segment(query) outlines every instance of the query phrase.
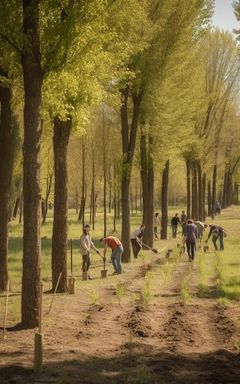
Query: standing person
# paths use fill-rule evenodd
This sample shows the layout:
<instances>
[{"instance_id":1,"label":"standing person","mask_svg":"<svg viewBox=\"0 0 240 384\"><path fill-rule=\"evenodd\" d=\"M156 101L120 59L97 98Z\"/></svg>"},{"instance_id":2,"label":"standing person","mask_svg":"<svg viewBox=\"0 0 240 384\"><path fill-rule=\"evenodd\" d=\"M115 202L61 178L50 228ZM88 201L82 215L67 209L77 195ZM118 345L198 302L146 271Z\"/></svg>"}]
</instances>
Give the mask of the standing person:
<instances>
[{"instance_id":1,"label":"standing person","mask_svg":"<svg viewBox=\"0 0 240 384\"><path fill-rule=\"evenodd\" d=\"M186 224L187 220L187 216L184 210L183 209L181 216L182 233L182 237L185 233Z\"/></svg>"},{"instance_id":2,"label":"standing person","mask_svg":"<svg viewBox=\"0 0 240 384\"><path fill-rule=\"evenodd\" d=\"M180 219L179 220L178 213L176 213L174 217L173 217L171 221L172 235L173 238L176 238L177 234L178 224L182 225L181 224Z\"/></svg>"},{"instance_id":3,"label":"standing person","mask_svg":"<svg viewBox=\"0 0 240 384\"><path fill-rule=\"evenodd\" d=\"M104 259L106 256L107 248L110 247L112 251L111 258L112 264L114 269L114 273L112 274L120 274L122 273L121 262L121 256L123 252L123 247L121 242L117 237L113 236L108 236L108 237L100 239L100 242L102 242L104 246Z\"/></svg>"},{"instance_id":4,"label":"standing person","mask_svg":"<svg viewBox=\"0 0 240 384\"><path fill-rule=\"evenodd\" d=\"M221 213L221 205L219 201L218 200L215 204L215 215L220 215Z\"/></svg>"},{"instance_id":5,"label":"standing person","mask_svg":"<svg viewBox=\"0 0 240 384\"><path fill-rule=\"evenodd\" d=\"M206 244L211 236L212 236L212 241L216 252L218 250L217 241L219 238L220 248L221 251L224 250L224 236L226 236L226 233L222 227L218 225L210 225L210 231L207 239L206 242Z\"/></svg>"},{"instance_id":6,"label":"standing person","mask_svg":"<svg viewBox=\"0 0 240 384\"><path fill-rule=\"evenodd\" d=\"M158 227L160 224L160 216L158 212L157 211L154 215L154 223L153 221L154 227L154 240L157 240L158 238Z\"/></svg>"},{"instance_id":7,"label":"standing person","mask_svg":"<svg viewBox=\"0 0 240 384\"><path fill-rule=\"evenodd\" d=\"M91 248L92 248L97 252L98 252L91 239L90 234L90 225L87 224L84 226L83 233L80 238L80 252L82 256L82 271L87 273L91 264L90 258L91 254ZM91 280L90 276L88 274L88 279L90 279Z\"/></svg>"},{"instance_id":8,"label":"standing person","mask_svg":"<svg viewBox=\"0 0 240 384\"><path fill-rule=\"evenodd\" d=\"M145 225L143 223L139 228L135 229L131 236L131 240L132 248L134 256L134 258L138 258L137 257L142 247L141 245L141 241L143 236L143 233L145 229Z\"/></svg>"},{"instance_id":9,"label":"standing person","mask_svg":"<svg viewBox=\"0 0 240 384\"><path fill-rule=\"evenodd\" d=\"M187 220L187 216L184 210L183 210L181 214L181 223L185 222L186 224Z\"/></svg>"},{"instance_id":10,"label":"standing person","mask_svg":"<svg viewBox=\"0 0 240 384\"><path fill-rule=\"evenodd\" d=\"M198 236L198 231L197 227L193 222L193 220L188 220L186 226L185 232L187 249L188 254L189 258L189 262L193 261L195 256L195 249L196 243Z\"/></svg>"},{"instance_id":11,"label":"standing person","mask_svg":"<svg viewBox=\"0 0 240 384\"><path fill-rule=\"evenodd\" d=\"M204 233L207 227L208 226L200 221L195 221L195 225L197 226L198 230L198 239L201 241L203 237L203 233Z\"/></svg>"}]
</instances>

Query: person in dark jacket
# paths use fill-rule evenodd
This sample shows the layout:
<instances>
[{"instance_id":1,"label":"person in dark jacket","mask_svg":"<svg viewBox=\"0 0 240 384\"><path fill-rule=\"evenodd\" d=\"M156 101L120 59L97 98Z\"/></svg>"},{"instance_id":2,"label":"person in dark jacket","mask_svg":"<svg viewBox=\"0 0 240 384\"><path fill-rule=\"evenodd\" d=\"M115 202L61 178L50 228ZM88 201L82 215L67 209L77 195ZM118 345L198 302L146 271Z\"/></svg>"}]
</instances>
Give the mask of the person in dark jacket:
<instances>
[{"instance_id":1,"label":"person in dark jacket","mask_svg":"<svg viewBox=\"0 0 240 384\"><path fill-rule=\"evenodd\" d=\"M173 217L171 221L172 235L173 238L176 238L177 234L178 224L182 225L181 224L180 219L179 220L178 213L176 213L174 217Z\"/></svg>"},{"instance_id":2,"label":"person in dark jacket","mask_svg":"<svg viewBox=\"0 0 240 384\"><path fill-rule=\"evenodd\" d=\"M198 229L196 225L194 224L193 220L188 220L186 225L185 232L186 242L189 259L190 262L194 260L195 254L196 242L198 238Z\"/></svg>"},{"instance_id":3,"label":"person in dark jacket","mask_svg":"<svg viewBox=\"0 0 240 384\"><path fill-rule=\"evenodd\" d=\"M222 227L218 225L210 225L210 231L207 239L206 242L206 244L211 236L212 236L212 241L216 252L218 250L217 241L219 238L220 248L221 251L224 250L224 235L226 235L226 233Z\"/></svg>"}]
</instances>

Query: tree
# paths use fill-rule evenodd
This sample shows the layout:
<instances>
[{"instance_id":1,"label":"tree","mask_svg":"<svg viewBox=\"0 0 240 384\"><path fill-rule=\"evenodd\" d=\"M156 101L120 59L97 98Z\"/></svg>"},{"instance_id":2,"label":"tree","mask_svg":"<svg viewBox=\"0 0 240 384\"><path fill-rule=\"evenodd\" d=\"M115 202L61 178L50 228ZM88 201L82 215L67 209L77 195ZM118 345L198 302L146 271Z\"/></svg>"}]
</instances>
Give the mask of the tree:
<instances>
[{"instance_id":1,"label":"tree","mask_svg":"<svg viewBox=\"0 0 240 384\"><path fill-rule=\"evenodd\" d=\"M7 78L7 74L1 71L1 75L3 79L0 84L0 151L1 155L0 172L0 291L3 291L7 289L8 279L8 269L7 265L8 247L8 232L9 210L10 198L12 179L14 160L15 147L17 126L16 119L13 114L12 107L12 88L11 81Z\"/></svg>"}]
</instances>

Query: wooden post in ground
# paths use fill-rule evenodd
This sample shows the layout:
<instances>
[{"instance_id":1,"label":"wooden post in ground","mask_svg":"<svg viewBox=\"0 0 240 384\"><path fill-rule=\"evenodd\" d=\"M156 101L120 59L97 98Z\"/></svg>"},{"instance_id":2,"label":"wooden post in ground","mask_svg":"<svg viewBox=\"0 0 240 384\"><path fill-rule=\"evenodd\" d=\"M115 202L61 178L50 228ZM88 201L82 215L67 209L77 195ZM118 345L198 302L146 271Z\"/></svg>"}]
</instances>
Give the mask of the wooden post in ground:
<instances>
[{"instance_id":1,"label":"wooden post in ground","mask_svg":"<svg viewBox=\"0 0 240 384\"><path fill-rule=\"evenodd\" d=\"M6 298L5 305L4 319L3 336L3 340L5 340L6 336L6 331L7 319L8 307L9 295L9 291L10 283L8 279L7 288Z\"/></svg>"},{"instance_id":2,"label":"wooden post in ground","mask_svg":"<svg viewBox=\"0 0 240 384\"><path fill-rule=\"evenodd\" d=\"M39 319L39 323L38 332L35 333L34 353L34 372L37 373L42 373L43 352L43 344L42 325L42 312L43 292L43 285L41 282L40 296L40 300Z\"/></svg>"}]
</instances>

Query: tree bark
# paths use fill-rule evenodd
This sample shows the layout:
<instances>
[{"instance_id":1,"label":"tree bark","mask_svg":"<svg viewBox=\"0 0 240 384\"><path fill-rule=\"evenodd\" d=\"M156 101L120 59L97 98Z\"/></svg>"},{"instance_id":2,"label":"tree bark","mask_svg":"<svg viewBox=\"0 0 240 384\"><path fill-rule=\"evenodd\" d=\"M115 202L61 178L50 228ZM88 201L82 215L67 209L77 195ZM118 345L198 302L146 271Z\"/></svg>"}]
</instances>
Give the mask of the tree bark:
<instances>
[{"instance_id":1,"label":"tree bark","mask_svg":"<svg viewBox=\"0 0 240 384\"><path fill-rule=\"evenodd\" d=\"M194 220L198 220L198 187L197 178L197 174L196 161L192 162L192 217Z\"/></svg>"},{"instance_id":2,"label":"tree bark","mask_svg":"<svg viewBox=\"0 0 240 384\"><path fill-rule=\"evenodd\" d=\"M47 178L46 193L45 198L46 199L42 200L42 223L45 224L47 216L48 210L48 205L50 193L51 193L52 183L53 176L52 173L48 175ZM43 208L43 204L44 202L44 206Z\"/></svg>"},{"instance_id":3,"label":"tree bark","mask_svg":"<svg viewBox=\"0 0 240 384\"><path fill-rule=\"evenodd\" d=\"M4 291L7 289L8 279L8 231L9 211L12 177L14 161L15 146L16 126L11 107L12 95L11 89L2 85L0 87L0 152L1 156L0 169L0 291Z\"/></svg>"},{"instance_id":4,"label":"tree bark","mask_svg":"<svg viewBox=\"0 0 240 384\"><path fill-rule=\"evenodd\" d=\"M140 147L141 155L141 175L143 195L143 218L142 222L145 224L146 228L144 232L143 238L143 242L150 247L154 246L153 245L153 226L154 204L154 175L153 162L151 150L152 144L152 140L150 136L148 140L148 146L147 143L146 136L142 132L141 137L141 143Z\"/></svg>"},{"instance_id":5,"label":"tree bark","mask_svg":"<svg viewBox=\"0 0 240 384\"><path fill-rule=\"evenodd\" d=\"M212 199L211 186L211 182L209 179L208 184L208 216L211 217L212 215Z\"/></svg>"},{"instance_id":6,"label":"tree bark","mask_svg":"<svg viewBox=\"0 0 240 384\"><path fill-rule=\"evenodd\" d=\"M188 158L186 162L187 178L187 218L190 218L191 216L191 163L189 159Z\"/></svg>"},{"instance_id":7,"label":"tree bark","mask_svg":"<svg viewBox=\"0 0 240 384\"><path fill-rule=\"evenodd\" d=\"M198 184L198 217L201 222L203 219L203 186L202 173L201 162L199 159L197 162Z\"/></svg>"},{"instance_id":8,"label":"tree bark","mask_svg":"<svg viewBox=\"0 0 240 384\"><path fill-rule=\"evenodd\" d=\"M40 288L40 267L41 249L40 226L41 214L40 210L41 206L40 175L40 158L41 120L42 77L40 47L40 39L39 16L40 0L23 0L23 50L22 59L24 90L24 133L23 156L23 211L24 217L23 240L23 263L22 286L21 315L23 327L32 328L38 326L39 322Z\"/></svg>"},{"instance_id":9,"label":"tree bark","mask_svg":"<svg viewBox=\"0 0 240 384\"><path fill-rule=\"evenodd\" d=\"M215 209L215 205L217 198L217 165L215 164L213 168L213 172L212 187L212 214L214 213Z\"/></svg>"},{"instance_id":10,"label":"tree bark","mask_svg":"<svg viewBox=\"0 0 240 384\"><path fill-rule=\"evenodd\" d=\"M67 158L68 146L72 124L72 120L62 121L57 117L54 117L54 124L53 148L54 152L54 173L55 177L54 192L54 216L53 223L52 246L52 289L54 290L56 286L60 273L62 273L57 292L67 292L67 249L68 227L68 181Z\"/></svg>"},{"instance_id":11,"label":"tree bark","mask_svg":"<svg viewBox=\"0 0 240 384\"><path fill-rule=\"evenodd\" d=\"M82 222L82 229L84 228L85 222L85 215L86 197L86 181L85 170L86 152L86 145L85 140L82 136L81 144L82 148L82 184L81 201L78 219L78 221Z\"/></svg>"},{"instance_id":12,"label":"tree bark","mask_svg":"<svg viewBox=\"0 0 240 384\"><path fill-rule=\"evenodd\" d=\"M131 121L131 127L129 127L128 105L129 93L129 87L127 86L122 92L123 97L121 109L122 143L122 193L121 197L122 205L122 240L124 251L122 255L122 262L130 262L131 258L130 235L130 203L129 199L130 195L130 185L132 166L134 153L135 149L138 125L140 106L142 98L142 93L136 94L135 92L132 96L133 106L133 113Z\"/></svg>"},{"instance_id":13,"label":"tree bark","mask_svg":"<svg viewBox=\"0 0 240 384\"><path fill-rule=\"evenodd\" d=\"M168 219L168 191L169 171L169 160L165 163L165 167L162 174L162 185L161 204L162 215L161 222L161 239L167 239Z\"/></svg>"},{"instance_id":14,"label":"tree bark","mask_svg":"<svg viewBox=\"0 0 240 384\"><path fill-rule=\"evenodd\" d=\"M205 201L206 195L206 175L204 171L203 175L202 184L202 198L203 214L203 221L205 221L206 217Z\"/></svg>"}]
</instances>

